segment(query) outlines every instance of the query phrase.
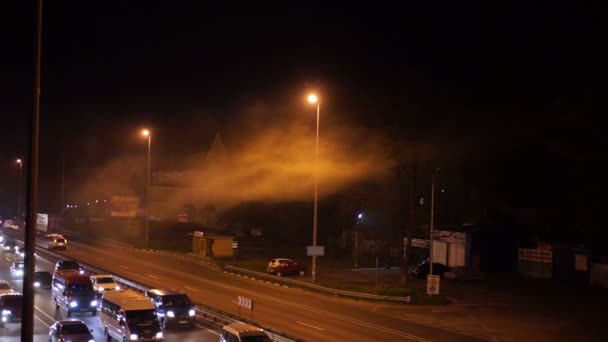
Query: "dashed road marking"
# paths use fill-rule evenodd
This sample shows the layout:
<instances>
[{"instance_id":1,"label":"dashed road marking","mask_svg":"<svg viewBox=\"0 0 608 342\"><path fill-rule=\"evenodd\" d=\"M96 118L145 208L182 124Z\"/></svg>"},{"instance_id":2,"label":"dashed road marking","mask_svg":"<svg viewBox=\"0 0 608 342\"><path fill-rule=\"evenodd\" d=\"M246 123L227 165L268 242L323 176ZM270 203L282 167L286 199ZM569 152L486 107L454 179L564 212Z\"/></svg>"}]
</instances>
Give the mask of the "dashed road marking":
<instances>
[{"instance_id":1,"label":"dashed road marking","mask_svg":"<svg viewBox=\"0 0 608 342\"><path fill-rule=\"evenodd\" d=\"M147 276L157 280L160 280L160 278L156 276L148 274Z\"/></svg>"},{"instance_id":2,"label":"dashed road marking","mask_svg":"<svg viewBox=\"0 0 608 342\"><path fill-rule=\"evenodd\" d=\"M196 288L193 288L188 286L184 286L184 288L188 289L193 291L200 292L200 290Z\"/></svg>"},{"instance_id":3,"label":"dashed road marking","mask_svg":"<svg viewBox=\"0 0 608 342\"><path fill-rule=\"evenodd\" d=\"M313 328L321 331L325 331L325 329L319 327L298 321L295 321L299 324Z\"/></svg>"}]
</instances>

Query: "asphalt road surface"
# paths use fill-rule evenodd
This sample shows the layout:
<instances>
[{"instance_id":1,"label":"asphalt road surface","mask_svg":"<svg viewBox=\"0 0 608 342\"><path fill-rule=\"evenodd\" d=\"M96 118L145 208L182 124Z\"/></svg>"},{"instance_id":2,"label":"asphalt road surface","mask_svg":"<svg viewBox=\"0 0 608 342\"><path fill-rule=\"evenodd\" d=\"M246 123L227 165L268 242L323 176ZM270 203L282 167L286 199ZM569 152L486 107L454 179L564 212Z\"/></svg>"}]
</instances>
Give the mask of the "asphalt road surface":
<instances>
[{"instance_id":1,"label":"asphalt road surface","mask_svg":"<svg viewBox=\"0 0 608 342\"><path fill-rule=\"evenodd\" d=\"M68 251L58 252L86 264L105 269L110 273L119 275L154 287L178 289L189 294L193 300L207 304L229 313L237 314L293 336L310 341L466 341L475 340L473 336L404 320L398 317L384 314L386 308L408 309L407 304L373 303L333 297L298 289L282 287L254 280L237 277L210 269L195 263L164 255L138 250L79 243L72 239ZM236 304L237 296L243 296L254 300L253 313L248 310L239 310ZM179 340L188 341L189 333L179 332ZM207 332L200 330L192 334L203 334ZM166 340L174 340L168 332Z\"/></svg>"},{"instance_id":2,"label":"asphalt road surface","mask_svg":"<svg viewBox=\"0 0 608 342\"><path fill-rule=\"evenodd\" d=\"M88 327L93 330L93 334L96 341L106 341L105 336L99 326L99 320L98 316L93 316L89 313L85 313L73 314L69 319L64 310L56 309L51 298L50 290L37 290L34 300L34 314L35 318L34 333L34 341L48 341L49 326L58 320L75 319L83 320ZM165 341L219 341L219 332L217 328L206 326L198 323L195 329L183 329L177 330L171 329L165 331ZM0 256L0 279L9 281L16 291L21 292L23 280L12 277L9 271L13 256L11 253L2 253ZM21 324L10 323L4 328L0 329L0 340L4 342L14 341L16 342L20 341L21 328ZM52 272L54 264L40 257L36 257L36 271L43 270Z\"/></svg>"}]
</instances>

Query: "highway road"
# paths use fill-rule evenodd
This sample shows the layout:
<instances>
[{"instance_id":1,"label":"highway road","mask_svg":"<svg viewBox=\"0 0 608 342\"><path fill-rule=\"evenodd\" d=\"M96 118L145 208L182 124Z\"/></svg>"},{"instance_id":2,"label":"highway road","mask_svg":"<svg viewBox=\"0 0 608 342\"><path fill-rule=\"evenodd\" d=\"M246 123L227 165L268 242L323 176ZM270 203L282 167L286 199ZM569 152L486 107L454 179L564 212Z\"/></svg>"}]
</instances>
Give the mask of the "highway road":
<instances>
[{"instance_id":1,"label":"highway road","mask_svg":"<svg viewBox=\"0 0 608 342\"><path fill-rule=\"evenodd\" d=\"M386 341L390 340L409 341L471 341L474 337L404 320L398 317L385 314L386 308L408 310L407 304L382 303L373 303L333 297L309 292L304 290L277 286L263 282L232 276L195 263L169 256L146 251L101 245L79 243L71 239L70 249L59 253L82 262L154 287L178 289L187 293L196 301L207 304L229 313L239 314L238 307L235 303L237 296L244 296L254 300L253 320L274 329L308 341ZM248 319L252 316L248 310L241 310L241 314Z\"/></svg>"},{"instance_id":2,"label":"highway road","mask_svg":"<svg viewBox=\"0 0 608 342\"><path fill-rule=\"evenodd\" d=\"M48 336L49 326L58 320L73 319L79 319L84 321L90 329L93 329L93 334L96 341L106 341L105 337L99 327L99 320L98 316L93 316L89 313L73 314L69 319L64 310L57 310L51 300L50 290L46 290L42 289L37 291L34 299L35 311L34 341L48 341ZM219 330L215 327L210 327L200 323L193 329L170 329L165 331L165 341L219 341ZM9 270L12 260L13 255L10 253L2 253L0 256L0 279L9 281L14 289L20 293L22 290L23 279L19 279L13 278ZM0 329L0 340L4 342L20 341L21 328L21 324L7 324L5 328ZM44 270L52 272L54 264L40 257L36 257L36 270Z\"/></svg>"}]
</instances>

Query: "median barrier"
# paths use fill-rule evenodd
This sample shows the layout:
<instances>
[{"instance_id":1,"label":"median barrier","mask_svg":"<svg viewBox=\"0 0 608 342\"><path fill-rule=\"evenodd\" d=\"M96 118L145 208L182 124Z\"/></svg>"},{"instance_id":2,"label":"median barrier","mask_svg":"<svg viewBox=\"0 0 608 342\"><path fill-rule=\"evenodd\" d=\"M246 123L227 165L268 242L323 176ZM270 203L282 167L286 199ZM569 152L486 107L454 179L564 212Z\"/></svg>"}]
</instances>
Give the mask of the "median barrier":
<instances>
[{"instance_id":1,"label":"median barrier","mask_svg":"<svg viewBox=\"0 0 608 342\"><path fill-rule=\"evenodd\" d=\"M267 279L274 281L278 281L314 290L339 296L361 299L410 303L411 301L411 297L389 296L379 295L364 293L348 291L324 287L314 284L301 281L276 276L228 265L224 268L234 272L238 272L252 275L258 278Z\"/></svg>"}]
</instances>

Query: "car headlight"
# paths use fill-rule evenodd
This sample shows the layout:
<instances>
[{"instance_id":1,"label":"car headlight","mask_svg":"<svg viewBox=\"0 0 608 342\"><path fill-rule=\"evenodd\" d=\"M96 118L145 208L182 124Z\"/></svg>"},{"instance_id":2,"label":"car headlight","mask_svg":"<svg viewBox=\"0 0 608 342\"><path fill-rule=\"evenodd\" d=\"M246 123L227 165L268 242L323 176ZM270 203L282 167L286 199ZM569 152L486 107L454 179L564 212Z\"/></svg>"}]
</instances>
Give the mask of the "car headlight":
<instances>
[{"instance_id":1,"label":"car headlight","mask_svg":"<svg viewBox=\"0 0 608 342\"><path fill-rule=\"evenodd\" d=\"M4 246L3 249L6 250L10 250L10 246Z\"/></svg>"},{"instance_id":2,"label":"car headlight","mask_svg":"<svg viewBox=\"0 0 608 342\"><path fill-rule=\"evenodd\" d=\"M90 306L97 306L98 304L97 300L94 300L90 302Z\"/></svg>"},{"instance_id":3,"label":"car headlight","mask_svg":"<svg viewBox=\"0 0 608 342\"><path fill-rule=\"evenodd\" d=\"M173 311L168 311L167 314L167 316L171 318L175 317L175 315Z\"/></svg>"},{"instance_id":4,"label":"car headlight","mask_svg":"<svg viewBox=\"0 0 608 342\"><path fill-rule=\"evenodd\" d=\"M194 309L190 309L188 313L190 317L191 316L194 316L196 313Z\"/></svg>"},{"instance_id":5,"label":"car headlight","mask_svg":"<svg viewBox=\"0 0 608 342\"><path fill-rule=\"evenodd\" d=\"M115 290L120 290L121 288L121 287L117 285L116 287L115 285Z\"/></svg>"},{"instance_id":6,"label":"car headlight","mask_svg":"<svg viewBox=\"0 0 608 342\"><path fill-rule=\"evenodd\" d=\"M80 269L79 272L79 274L83 274L86 272L84 270Z\"/></svg>"},{"instance_id":7,"label":"car headlight","mask_svg":"<svg viewBox=\"0 0 608 342\"><path fill-rule=\"evenodd\" d=\"M7 317L6 316L2 316L1 321L3 322L7 322Z\"/></svg>"},{"instance_id":8,"label":"car headlight","mask_svg":"<svg viewBox=\"0 0 608 342\"><path fill-rule=\"evenodd\" d=\"M95 340L93 339L89 339L88 342L95 342Z\"/></svg>"},{"instance_id":9,"label":"car headlight","mask_svg":"<svg viewBox=\"0 0 608 342\"><path fill-rule=\"evenodd\" d=\"M40 283L38 282L34 282L34 287L40 287Z\"/></svg>"},{"instance_id":10,"label":"car headlight","mask_svg":"<svg viewBox=\"0 0 608 342\"><path fill-rule=\"evenodd\" d=\"M101 292L105 290L101 285L99 288L98 286L98 291Z\"/></svg>"},{"instance_id":11,"label":"car headlight","mask_svg":"<svg viewBox=\"0 0 608 342\"><path fill-rule=\"evenodd\" d=\"M23 270L18 269L18 270L15 271L15 274L18 275L23 275Z\"/></svg>"},{"instance_id":12,"label":"car headlight","mask_svg":"<svg viewBox=\"0 0 608 342\"><path fill-rule=\"evenodd\" d=\"M138 339L138 335L136 334L131 334L130 336L130 340L136 340Z\"/></svg>"},{"instance_id":13,"label":"car headlight","mask_svg":"<svg viewBox=\"0 0 608 342\"><path fill-rule=\"evenodd\" d=\"M3 316L10 315L11 313L11 311L6 309L4 309L3 311L2 309L2 314Z\"/></svg>"},{"instance_id":14,"label":"car headlight","mask_svg":"<svg viewBox=\"0 0 608 342\"><path fill-rule=\"evenodd\" d=\"M75 301L71 301L69 304L69 306L73 308L78 306L78 303Z\"/></svg>"},{"instance_id":15,"label":"car headlight","mask_svg":"<svg viewBox=\"0 0 608 342\"><path fill-rule=\"evenodd\" d=\"M157 338L155 339L162 339L163 337L163 332L157 332L155 337Z\"/></svg>"}]
</instances>

